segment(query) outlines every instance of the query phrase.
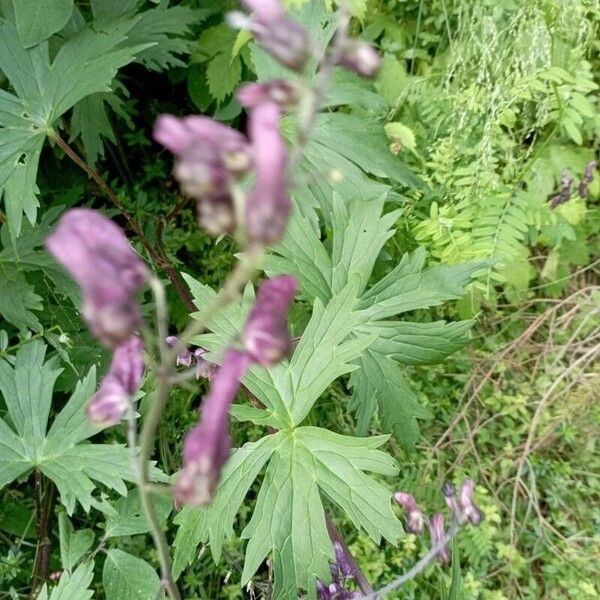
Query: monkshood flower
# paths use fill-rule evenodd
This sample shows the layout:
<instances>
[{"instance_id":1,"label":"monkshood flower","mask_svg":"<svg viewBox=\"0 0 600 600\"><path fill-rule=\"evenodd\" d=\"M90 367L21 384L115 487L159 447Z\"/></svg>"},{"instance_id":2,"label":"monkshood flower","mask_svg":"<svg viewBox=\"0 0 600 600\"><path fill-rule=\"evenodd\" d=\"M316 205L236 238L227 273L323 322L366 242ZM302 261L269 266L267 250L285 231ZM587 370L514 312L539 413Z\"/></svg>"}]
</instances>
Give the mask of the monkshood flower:
<instances>
[{"instance_id":1,"label":"monkshood flower","mask_svg":"<svg viewBox=\"0 0 600 600\"><path fill-rule=\"evenodd\" d=\"M196 365L196 379L207 379L210 381L212 380L215 374L217 369L217 365L205 359L204 356L206 354L206 350L202 348L197 348L194 352L194 358Z\"/></svg>"},{"instance_id":2,"label":"monkshood flower","mask_svg":"<svg viewBox=\"0 0 600 600\"><path fill-rule=\"evenodd\" d=\"M592 160L587 163L582 179L579 184L578 189L578 193L581 198L587 197L588 191L588 187L591 182L593 178L593 173L597 165L597 161Z\"/></svg>"},{"instance_id":3,"label":"monkshood flower","mask_svg":"<svg viewBox=\"0 0 600 600\"><path fill-rule=\"evenodd\" d=\"M344 547L340 541L334 540L333 545L337 567L345 579L353 579L355 575L355 571L354 566Z\"/></svg>"},{"instance_id":4,"label":"monkshood flower","mask_svg":"<svg viewBox=\"0 0 600 600\"><path fill-rule=\"evenodd\" d=\"M408 493L399 491L394 494L394 500L403 507L407 514L406 528L410 533L419 534L423 531L424 523L424 519L422 511L419 508L413 496Z\"/></svg>"},{"instance_id":5,"label":"monkshood flower","mask_svg":"<svg viewBox=\"0 0 600 600\"><path fill-rule=\"evenodd\" d=\"M241 105L247 108L251 108L266 102L273 102L279 105L283 109L288 109L294 106L298 102L299 96L299 92L298 88L294 83L284 80L273 80L263 83L250 83L243 86L236 94L237 98Z\"/></svg>"},{"instance_id":6,"label":"monkshood flower","mask_svg":"<svg viewBox=\"0 0 600 600\"><path fill-rule=\"evenodd\" d=\"M246 201L245 217L246 233L249 242L267 245L278 242L283 234L291 208L290 200L286 190L286 174L287 152L285 143L279 129L281 110L278 104L272 101L267 101L249 107L249 137L252 143L254 163L256 172L256 182Z\"/></svg>"},{"instance_id":7,"label":"monkshood flower","mask_svg":"<svg viewBox=\"0 0 600 600\"><path fill-rule=\"evenodd\" d=\"M90 209L78 208L67 211L61 218L55 230L46 240L46 248L69 272L77 282L83 294L83 314L93 334L108 347L114 347L130 337L141 323L141 316L135 297L136 291L148 280L148 272L141 258L130 245L122 229L100 213Z\"/></svg>"},{"instance_id":8,"label":"monkshood flower","mask_svg":"<svg viewBox=\"0 0 600 600\"><path fill-rule=\"evenodd\" d=\"M353 71L364 77L373 78L377 73L381 63L381 59L377 51L368 43L358 40L349 40L344 47L340 58L339 63L348 69Z\"/></svg>"},{"instance_id":9,"label":"monkshood flower","mask_svg":"<svg viewBox=\"0 0 600 600\"><path fill-rule=\"evenodd\" d=\"M134 335L114 349L110 367L99 388L88 404L87 411L88 417L93 423L105 425L113 425L119 422L128 409L131 396L138 390L144 373L143 342L138 336Z\"/></svg>"},{"instance_id":10,"label":"monkshood flower","mask_svg":"<svg viewBox=\"0 0 600 600\"><path fill-rule=\"evenodd\" d=\"M231 192L231 183L247 172L251 166L251 154L245 137L237 131L204 116L191 116L180 118L170 115L162 115L157 120L153 134L155 139L176 156L174 175L181 185L183 193L196 199L200 224L205 230L214 235L234 232L236 223Z\"/></svg>"},{"instance_id":11,"label":"monkshood flower","mask_svg":"<svg viewBox=\"0 0 600 600\"><path fill-rule=\"evenodd\" d=\"M252 17L244 24L253 34L256 40L262 47L266 51L282 64L291 69L299 71L303 69L309 56L308 39L306 32L301 25L286 16L282 4L277 0L241 0L253 13Z\"/></svg>"},{"instance_id":12,"label":"monkshood flower","mask_svg":"<svg viewBox=\"0 0 600 600\"><path fill-rule=\"evenodd\" d=\"M188 367L192 364L193 354L186 347L178 355L176 359L176 365ZM167 346L171 348L175 347L178 343L178 338L175 336L168 336L164 339Z\"/></svg>"},{"instance_id":13,"label":"monkshood flower","mask_svg":"<svg viewBox=\"0 0 600 600\"><path fill-rule=\"evenodd\" d=\"M441 513L436 513L431 517L430 526L430 533L432 545L437 545L443 542L445 537L444 518ZM437 557L441 562L446 563L450 562L451 556L448 548L445 544L437 553Z\"/></svg>"},{"instance_id":14,"label":"monkshood flower","mask_svg":"<svg viewBox=\"0 0 600 600\"><path fill-rule=\"evenodd\" d=\"M288 310L297 292L298 283L295 277L282 275L265 281L259 289L255 304L248 317L242 336L245 348L252 361L266 367L274 365L288 354L291 346L286 317Z\"/></svg>"},{"instance_id":15,"label":"monkshood flower","mask_svg":"<svg viewBox=\"0 0 600 600\"><path fill-rule=\"evenodd\" d=\"M477 507L473 501L473 493L475 488L475 484L473 480L468 479L463 482L460 487L458 499L458 503L460 511L461 518L466 518L472 526L477 526L484 520L484 513Z\"/></svg>"},{"instance_id":16,"label":"monkshood flower","mask_svg":"<svg viewBox=\"0 0 600 600\"><path fill-rule=\"evenodd\" d=\"M572 192L571 189L573 182L573 178L569 172L566 171L561 174L561 188L559 194L553 197L550 202L550 207L553 209L564 203L566 203L571 197Z\"/></svg>"},{"instance_id":17,"label":"monkshood flower","mask_svg":"<svg viewBox=\"0 0 600 600\"><path fill-rule=\"evenodd\" d=\"M183 469L175 488L175 497L180 502L200 506L208 504L212 498L219 480L222 468L229 457L231 449L231 439L229 433L229 409L234 400L239 388L241 380L251 362L250 357L244 352L229 349L226 353L222 365L214 377L211 388L201 408L201 421L185 437L183 451Z\"/></svg>"}]
</instances>

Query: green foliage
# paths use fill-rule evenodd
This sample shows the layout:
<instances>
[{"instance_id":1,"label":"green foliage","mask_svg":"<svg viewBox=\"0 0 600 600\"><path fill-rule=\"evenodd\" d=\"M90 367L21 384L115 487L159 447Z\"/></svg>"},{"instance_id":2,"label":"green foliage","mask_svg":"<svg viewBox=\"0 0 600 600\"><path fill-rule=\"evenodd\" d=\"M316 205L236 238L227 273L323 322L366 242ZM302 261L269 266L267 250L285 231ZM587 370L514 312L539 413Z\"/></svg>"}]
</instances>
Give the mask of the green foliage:
<instances>
[{"instance_id":1,"label":"green foliage","mask_svg":"<svg viewBox=\"0 0 600 600\"><path fill-rule=\"evenodd\" d=\"M93 592L89 587L93 578L93 563L83 563L71 574L67 572L62 575L60 579L57 587L53 589L48 596L47 586L45 583L38 597L38 600L88 600L92 598Z\"/></svg>"},{"instance_id":2,"label":"green foliage","mask_svg":"<svg viewBox=\"0 0 600 600\"><path fill-rule=\"evenodd\" d=\"M130 600L147 600L151 598L159 598L163 597L160 580L153 568L145 561L119 549L112 549L107 552L102 575L104 590L107 600L117 600L126 598Z\"/></svg>"},{"instance_id":3,"label":"green foliage","mask_svg":"<svg viewBox=\"0 0 600 600\"><path fill-rule=\"evenodd\" d=\"M48 428L54 384L61 370L55 357L45 362L46 345L38 341L32 341L23 345L14 358L14 365L6 359L0 359L0 388L7 410L7 416L0 420L0 488L36 469L53 481L69 514L75 509L75 503L79 502L87 512L91 506L98 506L98 501L92 495L97 482L122 494L126 494L125 482L134 480L128 449L121 445L87 443L88 439L102 429L89 423L84 408L95 390L96 380L94 369L78 384L70 399ZM154 477L160 477L160 473L155 471Z\"/></svg>"}]
</instances>

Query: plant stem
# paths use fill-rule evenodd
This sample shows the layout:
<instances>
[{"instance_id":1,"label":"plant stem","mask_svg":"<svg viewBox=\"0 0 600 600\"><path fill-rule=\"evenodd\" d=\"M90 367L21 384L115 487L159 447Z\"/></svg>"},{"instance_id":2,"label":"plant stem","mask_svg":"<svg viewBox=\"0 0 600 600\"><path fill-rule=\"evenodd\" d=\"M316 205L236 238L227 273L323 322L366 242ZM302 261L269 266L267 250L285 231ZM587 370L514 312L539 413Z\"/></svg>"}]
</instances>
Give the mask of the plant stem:
<instances>
[{"instance_id":1,"label":"plant stem","mask_svg":"<svg viewBox=\"0 0 600 600\"><path fill-rule=\"evenodd\" d=\"M422 558L414 564L412 568L402 575L377 591L362 596L362 600L374 600L383 597L387 594L397 589L420 574L436 559L437 555L455 536L467 520L463 517L462 519L453 521L450 527L440 542L434 544Z\"/></svg>"},{"instance_id":2,"label":"plant stem","mask_svg":"<svg viewBox=\"0 0 600 600\"><path fill-rule=\"evenodd\" d=\"M54 129L49 129L47 133L49 138L57 144L69 158L83 170L98 186L104 194L118 209L125 219L129 227L140 241L152 260L167 276L181 300L190 311L195 311L193 299L185 284L164 253L157 250L146 238L140 225L127 210L119 198L102 178L95 169L76 153L62 137Z\"/></svg>"},{"instance_id":3,"label":"plant stem","mask_svg":"<svg viewBox=\"0 0 600 600\"><path fill-rule=\"evenodd\" d=\"M31 598L35 597L37 591L48 578L49 570L49 562L51 546L50 530L51 518L54 496L52 483L38 470L34 470L35 486L36 518L36 530L37 542L36 551L32 576Z\"/></svg>"}]
</instances>

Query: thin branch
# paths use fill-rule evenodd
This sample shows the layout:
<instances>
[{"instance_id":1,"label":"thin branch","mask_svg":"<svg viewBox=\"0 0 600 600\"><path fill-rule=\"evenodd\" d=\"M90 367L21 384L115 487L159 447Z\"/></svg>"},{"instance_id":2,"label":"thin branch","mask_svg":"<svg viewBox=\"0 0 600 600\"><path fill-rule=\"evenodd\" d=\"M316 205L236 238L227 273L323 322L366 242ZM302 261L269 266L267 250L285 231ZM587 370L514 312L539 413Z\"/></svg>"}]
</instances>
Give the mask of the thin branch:
<instances>
[{"instance_id":1,"label":"thin branch","mask_svg":"<svg viewBox=\"0 0 600 600\"><path fill-rule=\"evenodd\" d=\"M130 230L134 233L157 267L164 271L181 300L190 311L195 311L193 299L185 284L164 253L159 252L146 238L140 225L129 212L118 197L93 167L77 154L61 136L51 128L48 132L48 137L56 143L70 159L82 169L98 186L103 193L117 208L125 219Z\"/></svg>"},{"instance_id":2,"label":"thin branch","mask_svg":"<svg viewBox=\"0 0 600 600\"><path fill-rule=\"evenodd\" d=\"M440 542L433 544L429 551L404 574L373 593L361 596L365 600L374 600L380 598L393 591L415 578L429 566L436 558L438 553L446 547L459 531L466 520L464 518L460 520L454 520L452 524Z\"/></svg>"},{"instance_id":3,"label":"thin branch","mask_svg":"<svg viewBox=\"0 0 600 600\"><path fill-rule=\"evenodd\" d=\"M34 472L35 484L36 522L36 532L37 540L36 551L32 576L31 598L35 597L37 591L48 578L49 572L49 564L51 545L51 518L54 499L54 489L52 484L37 468Z\"/></svg>"}]
</instances>

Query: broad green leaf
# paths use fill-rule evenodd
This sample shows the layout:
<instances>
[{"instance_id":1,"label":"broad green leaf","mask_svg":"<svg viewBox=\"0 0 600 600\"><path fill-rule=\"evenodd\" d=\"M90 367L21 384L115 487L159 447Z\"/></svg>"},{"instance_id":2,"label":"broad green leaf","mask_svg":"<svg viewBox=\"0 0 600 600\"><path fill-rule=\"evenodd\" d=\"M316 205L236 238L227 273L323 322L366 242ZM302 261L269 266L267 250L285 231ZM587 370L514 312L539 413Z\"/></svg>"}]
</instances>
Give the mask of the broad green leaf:
<instances>
[{"instance_id":1,"label":"broad green leaf","mask_svg":"<svg viewBox=\"0 0 600 600\"><path fill-rule=\"evenodd\" d=\"M136 535L148 532L149 528L147 520L141 506L138 489L135 489L128 492L127 496L120 498L113 504L117 514L108 516L105 528L104 536L107 538ZM172 509L172 500L170 494L155 494L152 498L155 512L158 520L161 524L166 521Z\"/></svg>"},{"instance_id":2,"label":"broad green leaf","mask_svg":"<svg viewBox=\"0 0 600 600\"><path fill-rule=\"evenodd\" d=\"M404 255L397 267L368 290L362 297L358 306L363 309L369 319L382 319L405 312L438 305L448 300L460 298L464 293L464 286L468 284L475 273L489 265L489 261L479 261L455 265L439 265L423 270L425 259L425 250L420 248L413 253Z\"/></svg>"},{"instance_id":3,"label":"broad green leaf","mask_svg":"<svg viewBox=\"0 0 600 600\"><path fill-rule=\"evenodd\" d=\"M118 549L112 549L107 552L102 575L103 588L107 600L151 600L162 597L159 593L161 585L159 577L151 565L144 560Z\"/></svg>"},{"instance_id":4,"label":"broad green leaf","mask_svg":"<svg viewBox=\"0 0 600 600\"><path fill-rule=\"evenodd\" d=\"M286 438L269 463L251 520L241 536L248 539L242 579L242 586L247 583L267 556L271 552L275 576L273 600L295 598L299 587L312 599L316 598L316 579L330 581L329 563L334 557L326 526L323 507L316 480L317 473L314 459L303 445L290 436Z\"/></svg>"},{"instance_id":5,"label":"broad green leaf","mask_svg":"<svg viewBox=\"0 0 600 600\"><path fill-rule=\"evenodd\" d=\"M352 373L350 383L353 388L353 394L350 407L358 412L357 434L365 435L374 410L377 406L382 426L385 431L393 433L398 440L407 447L412 447L420 435L416 418L430 418L431 414L419 404L418 397L409 384L397 363L390 358L369 349L357 362L359 369Z\"/></svg>"},{"instance_id":6,"label":"broad green leaf","mask_svg":"<svg viewBox=\"0 0 600 600\"><path fill-rule=\"evenodd\" d=\"M49 0L43 1L20 0L13 0L17 28L22 43L25 48L29 48L44 41L64 27L70 17L73 10L73 0Z\"/></svg>"},{"instance_id":7,"label":"broad green leaf","mask_svg":"<svg viewBox=\"0 0 600 600\"><path fill-rule=\"evenodd\" d=\"M311 301L318 297L323 304L328 302L331 296L332 261L327 251L320 240L320 232L316 231L309 218L302 214L296 202L284 236L278 245L273 248L265 263L264 270L270 276L285 274L293 275L299 278L301 294Z\"/></svg>"},{"instance_id":8,"label":"broad green leaf","mask_svg":"<svg viewBox=\"0 0 600 600\"><path fill-rule=\"evenodd\" d=\"M60 512L58 517L59 527L59 537L61 561L62 566L66 571L71 572L82 557L92 546L95 538L93 530L87 529L74 531L72 524L64 512Z\"/></svg>"},{"instance_id":9,"label":"broad green leaf","mask_svg":"<svg viewBox=\"0 0 600 600\"><path fill-rule=\"evenodd\" d=\"M206 73L208 87L211 94L218 102L222 102L224 99L232 94L241 79L241 59L238 57L232 57L229 52L223 52L218 54L209 62Z\"/></svg>"},{"instance_id":10,"label":"broad green leaf","mask_svg":"<svg viewBox=\"0 0 600 600\"><path fill-rule=\"evenodd\" d=\"M124 495L128 492L124 481L135 481L129 450L120 444L87 444L87 439L103 429L88 423L85 411L86 404L96 389L95 368L78 385L63 410L59 412L47 432L47 424L55 380L60 372L55 358L44 362L46 347L42 342L36 340L26 343L17 353L13 365L5 359L0 359L0 390L8 410L6 418L0 421L0 488L36 467L55 483L68 514L72 514L77 501L87 511L97 503L92 494L98 482ZM153 479L166 480L161 472L153 468L150 473Z\"/></svg>"},{"instance_id":11,"label":"broad green leaf","mask_svg":"<svg viewBox=\"0 0 600 600\"><path fill-rule=\"evenodd\" d=\"M174 520L179 527L174 543L175 552L173 569L175 577L179 576L185 567L192 562L195 555L195 549L200 542L209 543L211 552L216 563L220 560L223 543L233 535L233 524L237 513L250 487L269 458L282 442L282 432L262 438L256 442L246 444L237 450L226 464L223 471L217 493L213 501L208 507L200 509L189 506L184 507Z\"/></svg>"},{"instance_id":12,"label":"broad green leaf","mask_svg":"<svg viewBox=\"0 0 600 600\"><path fill-rule=\"evenodd\" d=\"M332 293L337 294L348 282L350 276L359 278L359 295L363 292L370 278L374 264L384 245L394 232L391 228L399 216L400 211L395 211L382 215L385 197L366 201L355 200L347 201L334 193L333 200L333 225L334 233L332 251L333 272Z\"/></svg>"},{"instance_id":13,"label":"broad green leaf","mask_svg":"<svg viewBox=\"0 0 600 600\"><path fill-rule=\"evenodd\" d=\"M359 325L356 329L357 333L368 334L377 334L377 338L370 347L371 350L393 359L401 364L409 365L432 364L439 362L455 351L463 347L469 341L469 332L473 324L472 321L420 323L415 323L403 321L376 321L363 325Z\"/></svg>"},{"instance_id":14,"label":"broad green leaf","mask_svg":"<svg viewBox=\"0 0 600 600\"><path fill-rule=\"evenodd\" d=\"M330 384L337 378L357 368L351 363L375 340L374 336L357 336L347 339L360 318L360 313L354 311L359 282L358 278L353 277L350 283L342 290L324 307L320 300L315 300L312 317L302 336L290 361L291 389L292 396L287 401L293 423L297 425L305 418L315 402Z\"/></svg>"},{"instance_id":15,"label":"broad green leaf","mask_svg":"<svg viewBox=\"0 0 600 600\"><path fill-rule=\"evenodd\" d=\"M110 91L109 86L118 69L133 60L136 54L148 45L120 47L135 22L130 20L114 24L106 28L99 25L85 28L62 45L51 62L46 41L29 49L23 47L15 24L6 19L0 26L0 68L11 84L15 94L0 91L0 134L3 143L0 147L0 188L4 188L4 199L12 236L17 238L21 229L21 216L24 212L31 224L35 221L37 209L36 184L37 163L46 136L57 119L79 101L92 93Z\"/></svg>"},{"instance_id":16,"label":"broad green leaf","mask_svg":"<svg viewBox=\"0 0 600 600\"><path fill-rule=\"evenodd\" d=\"M37 600L68 600L90 600L94 593L89 587L93 578L93 562L88 562L79 565L73 573L65 572L61 575L57 587L53 588L48 598L48 591L46 583L42 589Z\"/></svg>"}]
</instances>

